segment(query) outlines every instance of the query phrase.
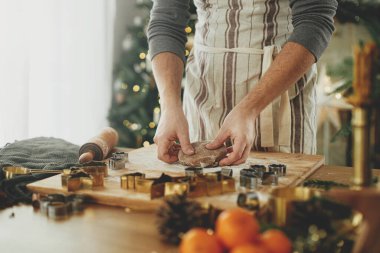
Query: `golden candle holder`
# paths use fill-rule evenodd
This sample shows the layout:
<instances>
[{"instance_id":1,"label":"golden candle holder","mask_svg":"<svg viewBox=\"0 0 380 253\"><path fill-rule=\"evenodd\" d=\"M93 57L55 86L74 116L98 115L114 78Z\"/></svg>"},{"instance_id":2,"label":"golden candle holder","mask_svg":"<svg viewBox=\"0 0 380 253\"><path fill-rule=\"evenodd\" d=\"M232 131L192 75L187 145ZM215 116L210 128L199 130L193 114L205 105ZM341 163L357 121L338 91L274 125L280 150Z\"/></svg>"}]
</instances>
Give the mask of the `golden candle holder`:
<instances>
[{"instance_id":1,"label":"golden candle holder","mask_svg":"<svg viewBox=\"0 0 380 253\"><path fill-rule=\"evenodd\" d=\"M303 187L286 187L284 188L276 188L271 191L271 195L268 202L269 220L275 224L279 226L285 226L288 222L293 210L293 204L296 200L297 202L302 201L309 201L312 197L321 196L321 192L317 190L309 188Z\"/></svg>"},{"instance_id":2,"label":"golden candle holder","mask_svg":"<svg viewBox=\"0 0 380 253\"><path fill-rule=\"evenodd\" d=\"M374 74L376 71L374 66L377 60L377 46L373 43L366 43L368 44L354 47L354 67L353 71L354 75L353 86L354 92L352 96L347 99L347 102L353 105L352 114L353 144L353 163L354 171L352 180L355 187L366 187L370 186L372 182L371 167L372 146L371 139L371 132L372 124L375 108L379 106L379 102L373 99L374 87Z\"/></svg>"},{"instance_id":3,"label":"golden candle holder","mask_svg":"<svg viewBox=\"0 0 380 253\"><path fill-rule=\"evenodd\" d=\"M353 99L347 99L354 107L352 110L352 118L353 146L353 176L352 181L355 187L369 187L372 182L372 176L370 164L371 164L371 127L372 115L374 104L369 102L365 103L358 103Z\"/></svg>"}]
</instances>

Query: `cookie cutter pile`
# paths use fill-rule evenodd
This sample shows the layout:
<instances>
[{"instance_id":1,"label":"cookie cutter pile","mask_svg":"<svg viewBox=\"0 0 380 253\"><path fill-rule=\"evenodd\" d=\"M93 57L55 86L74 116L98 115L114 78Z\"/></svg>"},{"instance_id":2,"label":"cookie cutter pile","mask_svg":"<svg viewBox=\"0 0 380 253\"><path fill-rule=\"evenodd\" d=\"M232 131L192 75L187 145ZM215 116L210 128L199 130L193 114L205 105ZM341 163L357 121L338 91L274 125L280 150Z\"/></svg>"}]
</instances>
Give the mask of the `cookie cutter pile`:
<instances>
[{"instance_id":1,"label":"cookie cutter pile","mask_svg":"<svg viewBox=\"0 0 380 253\"><path fill-rule=\"evenodd\" d=\"M189 197L213 196L235 191L235 181L232 175L232 169L224 169L218 172L204 173L202 168L187 168L185 171L185 176L179 177L174 177L164 174L157 178L146 178L145 174L137 172L123 175L120 178L120 185L122 189L131 190L142 193L148 193L151 199L178 194L185 194Z\"/></svg>"},{"instance_id":2,"label":"cookie cutter pile","mask_svg":"<svg viewBox=\"0 0 380 253\"><path fill-rule=\"evenodd\" d=\"M76 194L66 196L61 194L50 194L45 197L39 198L37 207L39 207L41 213L46 216L53 219L67 219L70 215L83 212L84 208L85 196Z\"/></svg>"},{"instance_id":3,"label":"cookie cutter pile","mask_svg":"<svg viewBox=\"0 0 380 253\"><path fill-rule=\"evenodd\" d=\"M267 185L278 186L278 178L286 175L286 165L282 164L268 164L268 171L266 166L262 165L252 165L247 169L242 169L240 172L240 186L250 189L256 189L260 185Z\"/></svg>"}]
</instances>

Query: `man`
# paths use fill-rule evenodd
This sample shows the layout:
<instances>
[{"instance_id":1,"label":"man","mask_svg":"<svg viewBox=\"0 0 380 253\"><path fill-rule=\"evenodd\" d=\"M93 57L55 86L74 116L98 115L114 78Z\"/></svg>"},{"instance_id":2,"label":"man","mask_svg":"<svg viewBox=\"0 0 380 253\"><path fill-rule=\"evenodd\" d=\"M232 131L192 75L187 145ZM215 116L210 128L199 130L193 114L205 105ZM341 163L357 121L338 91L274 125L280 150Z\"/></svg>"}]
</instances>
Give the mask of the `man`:
<instances>
[{"instance_id":1,"label":"man","mask_svg":"<svg viewBox=\"0 0 380 253\"><path fill-rule=\"evenodd\" d=\"M184 61L184 47L186 40L185 27L189 17L189 0L154 0L148 32L149 43L154 73L160 96L162 114L154 140L158 147L158 158L170 164L178 159L171 151L174 142L178 140L184 153L191 155L194 151L189 141L212 140L206 147L213 150L229 139L233 142L232 152L219 163L225 165L239 164L245 162L251 150L289 152L313 154L316 150L316 101L315 90L316 70L315 63L326 47L334 29L333 20L337 6L337 0L194 0L197 9L198 19L193 49L188 58L186 68L186 80L182 110L180 95Z\"/></svg>"}]
</instances>

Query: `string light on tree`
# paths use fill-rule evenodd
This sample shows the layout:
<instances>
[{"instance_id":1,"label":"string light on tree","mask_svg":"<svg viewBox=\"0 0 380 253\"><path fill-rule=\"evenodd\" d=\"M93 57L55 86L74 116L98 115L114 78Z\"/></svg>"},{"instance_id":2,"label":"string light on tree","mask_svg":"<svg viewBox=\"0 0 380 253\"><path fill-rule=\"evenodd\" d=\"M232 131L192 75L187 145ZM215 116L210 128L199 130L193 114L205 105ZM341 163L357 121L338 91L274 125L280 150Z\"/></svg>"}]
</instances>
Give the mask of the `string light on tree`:
<instances>
[{"instance_id":1,"label":"string light on tree","mask_svg":"<svg viewBox=\"0 0 380 253\"><path fill-rule=\"evenodd\" d=\"M133 86L133 91L137 93L138 92L140 91L140 86L136 84L136 85Z\"/></svg>"},{"instance_id":2,"label":"string light on tree","mask_svg":"<svg viewBox=\"0 0 380 253\"><path fill-rule=\"evenodd\" d=\"M192 32L192 28L189 26L188 26L185 28L185 32L188 34Z\"/></svg>"},{"instance_id":3,"label":"string light on tree","mask_svg":"<svg viewBox=\"0 0 380 253\"><path fill-rule=\"evenodd\" d=\"M129 127L130 123L128 120L124 120L123 123L124 126Z\"/></svg>"},{"instance_id":4,"label":"string light on tree","mask_svg":"<svg viewBox=\"0 0 380 253\"><path fill-rule=\"evenodd\" d=\"M160 117L160 109L159 107L155 107L153 113L153 122L156 124L158 124Z\"/></svg>"},{"instance_id":5,"label":"string light on tree","mask_svg":"<svg viewBox=\"0 0 380 253\"><path fill-rule=\"evenodd\" d=\"M146 53L142 52L139 54L139 58L142 60L145 60L146 56Z\"/></svg>"},{"instance_id":6,"label":"string light on tree","mask_svg":"<svg viewBox=\"0 0 380 253\"><path fill-rule=\"evenodd\" d=\"M128 84L126 83L122 83L121 85L121 89L127 90L126 89L128 88Z\"/></svg>"},{"instance_id":7,"label":"string light on tree","mask_svg":"<svg viewBox=\"0 0 380 253\"><path fill-rule=\"evenodd\" d=\"M147 141L144 141L143 144L144 147L149 147L150 145L151 144Z\"/></svg>"},{"instance_id":8,"label":"string light on tree","mask_svg":"<svg viewBox=\"0 0 380 253\"><path fill-rule=\"evenodd\" d=\"M130 124L129 128L134 131L136 131L140 129L141 127L141 125L139 124L133 123L131 124Z\"/></svg>"},{"instance_id":9,"label":"string light on tree","mask_svg":"<svg viewBox=\"0 0 380 253\"><path fill-rule=\"evenodd\" d=\"M342 94L341 93L337 93L336 95L335 93L335 98L337 99L341 99L342 98Z\"/></svg>"}]
</instances>

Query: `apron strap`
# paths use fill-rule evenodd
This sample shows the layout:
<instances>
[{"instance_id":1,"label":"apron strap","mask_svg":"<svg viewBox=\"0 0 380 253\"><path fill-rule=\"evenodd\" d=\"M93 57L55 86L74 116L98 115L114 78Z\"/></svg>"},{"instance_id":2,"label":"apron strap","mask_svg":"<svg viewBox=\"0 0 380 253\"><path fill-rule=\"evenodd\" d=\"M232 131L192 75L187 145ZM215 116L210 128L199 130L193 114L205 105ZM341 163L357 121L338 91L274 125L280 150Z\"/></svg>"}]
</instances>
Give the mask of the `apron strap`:
<instances>
[{"instance_id":1,"label":"apron strap","mask_svg":"<svg viewBox=\"0 0 380 253\"><path fill-rule=\"evenodd\" d=\"M278 141L277 145L282 146L290 146L291 126L291 112L290 101L288 91L286 91L281 95L280 106L278 112L279 131L278 132ZM273 101L260 113L260 123L261 145L263 147L275 147L274 136L273 106ZM278 53L282 48L273 45L271 46L264 47L264 52L262 66L262 74L264 74L269 68L273 61L273 57L276 48Z\"/></svg>"}]
</instances>

